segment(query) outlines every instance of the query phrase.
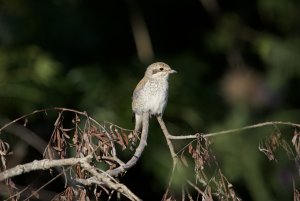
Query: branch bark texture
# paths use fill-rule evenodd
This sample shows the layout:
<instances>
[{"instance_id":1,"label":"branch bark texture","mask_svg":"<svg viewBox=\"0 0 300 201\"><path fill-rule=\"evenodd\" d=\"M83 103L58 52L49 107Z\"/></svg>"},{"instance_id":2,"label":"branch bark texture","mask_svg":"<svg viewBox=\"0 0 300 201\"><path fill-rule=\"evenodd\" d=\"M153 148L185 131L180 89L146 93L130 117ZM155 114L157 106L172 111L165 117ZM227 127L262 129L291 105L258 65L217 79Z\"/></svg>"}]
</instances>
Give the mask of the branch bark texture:
<instances>
[{"instance_id":1,"label":"branch bark texture","mask_svg":"<svg viewBox=\"0 0 300 201\"><path fill-rule=\"evenodd\" d=\"M0 173L0 181L2 181L9 178L33 171L50 169L55 167L66 166L76 165L77 163L81 163L88 162L92 159L91 155L83 158L72 158L64 159L52 160L46 159L40 160L36 160L32 162L21 165L18 165L13 168L4 171Z\"/></svg>"}]
</instances>

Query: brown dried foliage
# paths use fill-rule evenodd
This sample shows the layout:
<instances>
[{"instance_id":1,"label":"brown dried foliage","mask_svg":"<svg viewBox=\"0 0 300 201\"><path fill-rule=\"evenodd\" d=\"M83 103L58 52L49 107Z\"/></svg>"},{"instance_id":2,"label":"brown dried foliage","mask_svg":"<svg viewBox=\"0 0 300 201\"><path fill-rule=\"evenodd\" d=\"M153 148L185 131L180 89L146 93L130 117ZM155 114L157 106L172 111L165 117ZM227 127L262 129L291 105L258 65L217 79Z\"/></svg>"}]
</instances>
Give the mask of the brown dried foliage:
<instances>
[{"instance_id":1,"label":"brown dried foliage","mask_svg":"<svg viewBox=\"0 0 300 201\"><path fill-rule=\"evenodd\" d=\"M298 176L300 176L300 132L298 132L295 128L294 134L291 140L291 144L293 145L293 149L283 137L279 129L276 127L275 132L267 137L264 142L260 143L259 147L259 150L265 154L269 160L273 160L277 161L276 153L279 149L283 150L286 155L290 160L294 162L295 166L298 171ZM300 201L300 197L299 190L295 185L295 182L293 185L294 197L294 201ZM293 180L295 179L294 177Z\"/></svg>"},{"instance_id":2,"label":"brown dried foliage","mask_svg":"<svg viewBox=\"0 0 300 201\"><path fill-rule=\"evenodd\" d=\"M53 109L58 111L58 115L55 121L51 137L45 150L43 155L45 159L64 159L73 157L80 158L90 155L92 155L94 160L91 165L95 167L100 167L103 172L109 169L113 169L120 165L123 162L117 158L116 146L119 146L121 150L125 150L128 146L130 140L127 136L132 135L132 130L127 130L110 123L100 124L91 118L85 113L64 109ZM99 185L89 186L86 189L79 185L74 185L74 180L79 179L88 179L91 175L82 169L80 165L75 165L74 167L63 169L62 172L65 178L66 184L65 183L66 188L63 192L57 195L53 200L82 200L82 201L98 199L103 191L109 195L112 192L104 186ZM4 142L0 139L1 172L6 169L6 158L10 153L9 151L10 147L8 143ZM10 179L7 179L6 184L9 190L9 200L18 200L21 194ZM70 120L66 120L64 116L66 112L70 112L75 116ZM92 190L92 199L86 192L87 189ZM39 192L35 191L33 196L37 197ZM66 127L66 125L70 125L70 127Z\"/></svg>"},{"instance_id":3,"label":"brown dried foliage","mask_svg":"<svg viewBox=\"0 0 300 201\"><path fill-rule=\"evenodd\" d=\"M182 198L188 197L188 200L193 200L212 201L216 199L222 201L226 201L230 200L237 201L241 200L236 194L233 187L222 173L221 169L219 168L217 160L212 151L210 147L211 141L207 138L205 138L200 135L197 139L189 143L185 148L181 150L180 156L180 160L183 165L188 168L193 168L195 174L191 179L186 176L185 181L187 182L182 184ZM171 199L174 196L168 195L165 200Z\"/></svg>"},{"instance_id":4,"label":"brown dried foliage","mask_svg":"<svg viewBox=\"0 0 300 201\"><path fill-rule=\"evenodd\" d=\"M64 159L73 157L77 158L81 158L92 155L93 159L90 165L98 169L97 171L105 174L105 171L114 169L125 163L118 156L117 150L124 151L129 147L134 135L131 130L124 129L111 123L100 124L86 114L88 113L62 108L56 108L51 110L58 111L58 115L55 121L51 137L45 150L43 156L47 159ZM177 152L178 158L172 158L179 161L175 166L176 171L180 173L183 169L192 172L192 175L180 174L184 177L181 187L181 200L197 200L208 201L219 200L223 201L228 200L237 201L241 200L237 195L232 185L223 174L213 153L210 147L211 142L209 137L203 137L199 134L197 138L190 141L184 148ZM79 200L83 201L96 200L100 200L103 196L109 200L114 191L107 186L97 183L81 183L78 181L92 179L91 173L89 173L78 164L74 166L56 170L60 173L49 182L32 193L30 197L39 197L39 190L43 188L49 183L61 176L65 179L65 190L56 196L51 200ZM292 140L293 149L281 136L279 129L276 129L274 133L267 138L259 146L259 150L265 154L269 160L276 160L276 151L281 147L290 159L294 161L300 176L300 132L295 131ZM20 200L22 193L27 189L19 190L10 178L4 182L7 187L9 196L8 200ZM6 170L6 162L7 156L11 154L9 144L0 139L0 171ZM163 200L178 200L169 188L169 186ZM300 201L299 190L294 183L294 201ZM49 111L47 110L40 110L24 116L17 120L27 120L27 117L34 114ZM64 117L67 112L73 116L70 120ZM173 184L171 178L169 183ZM182 168L177 168L180 164Z\"/></svg>"}]
</instances>

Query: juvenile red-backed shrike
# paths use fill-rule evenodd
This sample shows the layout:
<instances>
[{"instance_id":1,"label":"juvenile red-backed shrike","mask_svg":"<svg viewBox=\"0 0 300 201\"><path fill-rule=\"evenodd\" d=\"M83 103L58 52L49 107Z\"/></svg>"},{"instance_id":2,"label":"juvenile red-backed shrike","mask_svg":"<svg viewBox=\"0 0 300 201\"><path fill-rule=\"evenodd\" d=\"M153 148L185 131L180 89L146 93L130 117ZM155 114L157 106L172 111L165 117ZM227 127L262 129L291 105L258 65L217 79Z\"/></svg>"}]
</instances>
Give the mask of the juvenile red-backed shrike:
<instances>
[{"instance_id":1,"label":"juvenile red-backed shrike","mask_svg":"<svg viewBox=\"0 0 300 201\"><path fill-rule=\"evenodd\" d=\"M169 67L166 63L161 62L157 62L148 66L144 76L140 82L137 85L133 93L132 102L132 109L135 116L135 133L137 134L141 131L142 127L142 119L143 113L147 112L151 115L159 116L158 115L162 116L167 103L168 95L168 85L169 87L168 81L169 75L177 72Z\"/></svg>"}]
</instances>

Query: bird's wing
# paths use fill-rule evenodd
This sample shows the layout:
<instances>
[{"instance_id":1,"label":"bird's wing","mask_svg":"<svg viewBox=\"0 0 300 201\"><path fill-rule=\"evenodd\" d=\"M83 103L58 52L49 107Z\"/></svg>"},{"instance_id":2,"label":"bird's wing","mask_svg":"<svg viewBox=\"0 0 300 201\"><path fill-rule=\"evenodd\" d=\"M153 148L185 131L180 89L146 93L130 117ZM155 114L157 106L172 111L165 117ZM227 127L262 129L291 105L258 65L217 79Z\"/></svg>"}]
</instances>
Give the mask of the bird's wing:
<instances>
[{"instance_id":1,"label":"bird's wing","mask_svg":"<svg viewBox=\"0 0 300 201\"><path fill-rule=\"evenodd\" d=\"M141 101L139 100L141 95L141 91L142 91L147 82L147 79L144 77L137 85L133 93L132 100L132 108L133 112L136 112L136 110L139 106L140 103L141 105Z\"/></svg>"},{"instance_id":2,"label":"bird's wing","mask_svg":"<svg viewBox=\"0 0 300 201\"><path fill-rule=\"evenodd\" d=\"M147 82L147 79L144 77L137 85L133 93L133 95L132 99L134 100L138 99L139 96L141 91L144 87Z\"/></svg>"}]
</instances>

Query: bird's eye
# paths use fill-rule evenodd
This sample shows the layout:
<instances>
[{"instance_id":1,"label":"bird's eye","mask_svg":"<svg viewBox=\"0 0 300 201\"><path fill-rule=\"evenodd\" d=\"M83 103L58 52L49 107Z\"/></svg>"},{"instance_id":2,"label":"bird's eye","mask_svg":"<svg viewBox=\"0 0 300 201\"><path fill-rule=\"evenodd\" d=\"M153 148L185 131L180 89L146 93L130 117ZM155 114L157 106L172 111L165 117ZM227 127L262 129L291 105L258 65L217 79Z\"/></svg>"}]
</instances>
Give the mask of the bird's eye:
<instances>
[{"instance_id":1,"label":"bird's eye","mask_svg":"<svg viewBox=\"0 0 300 201\"><path fill-rule=\"evenodd\" d=\"M162 71L165 69L163 68L158 69L161 71Z\"/></svg>"}]
</instances>

